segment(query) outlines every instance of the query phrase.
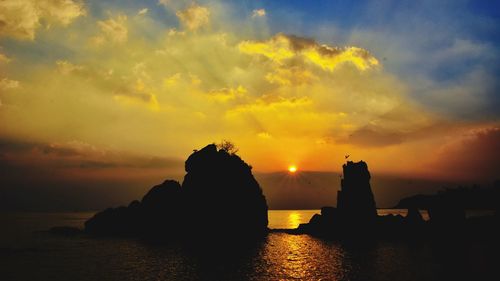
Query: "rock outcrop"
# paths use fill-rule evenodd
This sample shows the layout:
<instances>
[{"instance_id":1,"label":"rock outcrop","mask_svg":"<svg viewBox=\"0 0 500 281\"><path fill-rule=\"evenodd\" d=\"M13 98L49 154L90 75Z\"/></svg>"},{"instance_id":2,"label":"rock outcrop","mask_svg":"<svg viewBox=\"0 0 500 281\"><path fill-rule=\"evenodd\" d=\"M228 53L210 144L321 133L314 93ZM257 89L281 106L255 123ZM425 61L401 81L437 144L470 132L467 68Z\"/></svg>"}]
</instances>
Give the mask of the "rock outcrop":
<instances>
[{"instance_id":1,"label":"rock outcrop","mask_svg":"<svg viewBox=\"0 0 500 281\"><path fill-rule=\"evenodd\" d=\"M139 210L139 225L141 229L141 234L150 237L177 236L183 219L181 211L183 207L182 204L181 186L177 181L171 180L167 180L161 184L153 187L141 200Z\"/></svg>"},{"instance_id":2,"label":"rock outcrop","mask_svg":"<svg viewBox=\"0 0 500 281\"><path fill-rule=\"evenodd\" d=\"M185 163L186 174L182 186L176 181L168 180L161 184L154 187L139 201L134 201L127 207L110 208L97 214L85 223L85 232L96 235L123 236L138 236L151 238L178 237L187 237L191 239L212 239L216 237L239 237L236 239L261 237L267 233L268 229L267 204L261 188L253 176L249 165L244 162L239 156L221 149L217 149L216 145L211 144L200 150L193 153Z\"/></svg>"},{"instance_id":3,"label":"rock outcrop","mask_svg":"<svg viewBox=\"0 0 500 281\"><path fill-rule=\"evenodd\" d=\"M344 177L341 182L341 188L338 194L337 208L333 207L321 207L321 214L314 215L308 223L300 225L298 229L286 232L296 234L309 234L329 238L337 238L350 240L363 241L374 239L395 239L413 241L428 239L438 241L444 241L452 238L478 238L478 232L490 238L498 234L500 222L498 214L466 219L463 205L458 203L462 202L451 196L415 196L419 200L426 200L424 205L413 204L411 200L405 201L408 207L406 218L400 215L392 215L378 216L374 199L370 184L370 174L366 163L362 161L357 163L347 162L343 167ZM418 206L425 206L431 220L425 221L419 211Z\"/></svg>"},{"instance_id":4,"label":"rock outcrop","mask_svg":"<svg viewBox=\"0 0 500 281\"><path fill-rule=\"evenodd\" d=\"M364 224L373 222L377 216L376 206L370 184L370 180L371 176L369 172L366 162L362 161L356 163L349 160L347 163L343 165L343 177L341 181L341 189L338 193L337 202L337 207L342 218L348 222L356 222L356 224Z\"/></svg>"},{"instance_id":5,"label":"rock outcrop","mask_svg":"<svg viewBox=\"0 0 500 281\"><path fill-rule=\"evenodd\" d=\"M343 177L341 181L341 188L338 192L337 203L337 208L333 207L322 207L320 215L315 215L308 224L304 224L299 227L299 231L306 233L315 234L325 236L348 236L357 235L362 233L373 226L377 219L377 213L374 199L370 184L370 175L367 164L363 161L357 162L348 161L343 167Z\"/></svg>"},{"instance_id":6,"label":"rock outcrop","mask_svg":"<svg viewBox=\"0 0 500 281\"><path fill-rule=\"evenodd\" d=\"M182 186L185 200L187 228L214 229L218 231L223 231L227 230L240 236L255 235L260 235L267 232L268 217L266 200L258 183L252 175L251 167L247 164L237 155L228 153L224 150L217 150L216 146L212 144L199 151L194 152L187 160L185 164L186 173Z\"/></svg>"}]
</instances>

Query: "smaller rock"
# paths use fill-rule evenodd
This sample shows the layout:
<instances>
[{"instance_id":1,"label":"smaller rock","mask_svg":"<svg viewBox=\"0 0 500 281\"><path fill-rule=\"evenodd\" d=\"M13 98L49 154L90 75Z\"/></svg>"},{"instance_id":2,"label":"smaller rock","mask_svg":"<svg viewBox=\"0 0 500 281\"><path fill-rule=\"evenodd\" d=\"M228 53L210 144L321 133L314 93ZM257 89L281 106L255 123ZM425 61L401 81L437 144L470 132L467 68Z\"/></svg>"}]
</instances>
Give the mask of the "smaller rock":
<instances>
[{"instance_id":1,"label":"smaller rock","mask_svg":"<svg viewBox=\"0 0 500 281\"><path fill-rule=\"evenodd\" d=\"M424 223L424 220L421 214L417 208L409 208L406 216L405 219L406 222L412 224L420 224Z\"/></svg>"}]
</instances>

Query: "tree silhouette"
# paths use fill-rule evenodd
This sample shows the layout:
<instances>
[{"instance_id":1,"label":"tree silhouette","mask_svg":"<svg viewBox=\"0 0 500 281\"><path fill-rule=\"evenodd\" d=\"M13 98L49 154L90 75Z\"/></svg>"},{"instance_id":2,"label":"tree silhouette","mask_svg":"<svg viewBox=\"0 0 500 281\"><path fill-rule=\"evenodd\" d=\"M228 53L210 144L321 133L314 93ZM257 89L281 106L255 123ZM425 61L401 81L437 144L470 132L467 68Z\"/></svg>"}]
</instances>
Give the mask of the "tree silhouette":
<instances>
[{"instance_id":1,"label":"tree silhouette","mask_svg":"<svg viewBox=\"0 0 500 281\"><path fill-rule=\"evenodd\" d=\"M222 140L222 142L216 145L219 150L223 150L232 155L236 154L239 150L235 145L235 144L230 141L226 140Z\"/></svg>"}]
</instances>

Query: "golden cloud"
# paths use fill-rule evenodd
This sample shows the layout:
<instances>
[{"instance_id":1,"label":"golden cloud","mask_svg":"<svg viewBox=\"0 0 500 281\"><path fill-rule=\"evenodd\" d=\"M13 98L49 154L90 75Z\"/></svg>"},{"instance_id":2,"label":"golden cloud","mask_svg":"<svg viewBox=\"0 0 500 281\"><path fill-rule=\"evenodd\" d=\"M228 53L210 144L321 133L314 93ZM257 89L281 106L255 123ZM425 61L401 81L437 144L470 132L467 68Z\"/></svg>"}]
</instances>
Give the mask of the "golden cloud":
<instances>
[{"instance_id":1,"label":"golden cloud","mask_svg":"<svg viewBox=\"0 0 500 281\"><path fill-rule=\"evenodd\" d=\"M247 92L247 90L241 85L236 88L224 88L210 91L208 94L209 99L214 100L218 102L225 102L236 99L236 98L243 97Z\"/></svg>"},{"instance_id":2,"label":"golden cloud","mask_svg":"<svg viewBox=\"0 0 500 281\"><path fill-rule=\"evenodd\" d=\"M297 66L288 67L284 68L284 67L277 68L273 71L268 73L265 77L268 82L274 84L285 86L305 84L309 84L319 79L310 71L306 69Z\"/></svg>"},{"instance_id":3,"label":"golden cloud","mask_svg":"<svg viewBox=\"0 0 500 281\"><path fill-rule=\"evenodd\" d=\"M379 61L366 50L356 47L347 47L343 48L321 45L313 40L294 36L290 36L282 34L278 34L267 41L244 41L239 44L239 48L242 53L253 55L261 55L279 64L284 64L287 60L296 59L300 59L306 63L310 63L319 67L325 70L332 71L341 65L348 63L352 64L360 70L365 70L373 68L379 65Z\"/></svg>"},{"instance_id":4,"label":"golden cloud","mask_svg":"<svg viewBox=\"0 0 500 281\"><path fill-rule=\"evenodd\" d=\"M197 4L193 4L186 9L176 12L176 16L178 17L182 25L188 29L193 31L198 29L209 24L210 20L210 12L208 8L203 6L195 5Z\"/></svg>"},{"instance_id":5,"label":"golden cloud","mask_svg":"<svg viewBox=\"0 0 500 281\"><path fill-rule=\"evenodd\" d=\"M5 55L1 53L0 54L0 63L8 63L12 60L10 58Z\"/></svg>"},{"instance_id":6,"label":"golden cloud","mask_svg":"<svg viewBox=\"0 0 500 281\"><path fill-rule=\"evenodd\" d=\"M146 15L148 13L149 9L148 8L144 8L140 10L139 10L137 14L138 15Z\"/></svg>"},{"instance_id":7,"label":"golden cloud","mask_svg":"<svg viewBox=\"0 0 500 281\"><path fill-rule=\"evenodd\" d=\"M0 2L0 36L7 36L19 39L24 39L33 40L35 37L35 31L42 25L41 21L45 23L46 27L50 27L51 24L59 24L64 26L68 25L75 19L86 14L83 4L70 0L4 0Z\"/></svg>"},{"instance_id":8,"label":"golden cloud","mask_svg":"<svg viewBox=\"0 0 500 281\"><path fill-rule=\"evenodd\" d=\"M0 81L0 89L5 90L18 88L20 86L20 82L15 80L13 80L6 78L2 78Z\"/></svg>"},{"instance_id":9,"label":"golden cloud","mask_svg":"<svg viewBox=\"0 0 500 281\"><path fill-rule=\"evenodd\" d=\"M102 45L106 41L110 41L110 42L118 44L126 42L128 37L127 16L123 15L119 15L114 18L110 18L102 21L98 21L98 24L101 30L101 34L96 36L92 38L92 43L96 46Z\"/></svg>"},{"instance_id":10,"label":"golden cloud","mask_svg":"<svg viewBox=\"0 0 500 281\"><path fill-rule=\"evenodd\" d=\"M262 17L266 16L266 10L261 8L262 9L257 9L253 10L252 14L252 18L255 18Z\"/></svg>"},{"instance_id":11,"label":"golden cloud","mask_svg":"<svg viewBox=\"0 0 500 281\"><path fill-rule=\"evenodd\" d=\"M82 22L86 34L98 35L91 39L96 43L109 45L113 48L81 48L81 41L54 36L54 40L58 40L77 56L64 58L36 68L30 68L15 95L6 95L2 109L2 128L11 135L30 135L50 141L53 135L62 141L74 138L100 146L105 145L139 153L172 155L182 157L201 142L211 142L225 137L234 140L257 166L276 167L276 163L268 159L270 152L278 150L276 158L287 162L292 155L299 160L312 155L308 152L322 146L322 155L330 155L346 147L353 150L370 149L374 140L379 142L377 149L396 150L408 145L420 128L432 125L433 118L423 110L411 110L403 83L378 67L380 62L367 51L357 47L342 48L324 45L310 39L288 35L278 34L262 41L241 39L252 36L237 28L220 30L206 29L202 32L194 32L217 20L217 26L232 26L210 16L221 15L218 10L192 5L176 13L183 27L179 30L156 21L147 14L137 18L137 9L126 15L114 15L94 22L88 21ZM405 133L397 145L387 141L394 133ZM144 36L142 30L159 30L163 36ZM75 26L71 33L77 35L80 27ZM406 105L406 109L394 112L402 104ZM423 116L428 116L421 122L413 121ZM22 60L13 59L9 67ZM6 80L2 84L14 85Z\"/></svg>"},{"instance_id":12,"label":"golden cloud","mask_svg":"<svg viewBox=\"0 0 500 281\"><path fill-rule=\"evenodd\" d=\"M79 71L84 69L84 67L82 66L73 64L67 61L62 60L58 60L57 62L56 60L56 65L59 72L64 75L67 75L74 72L75 71Z\"/></svg>"}]
</instances>

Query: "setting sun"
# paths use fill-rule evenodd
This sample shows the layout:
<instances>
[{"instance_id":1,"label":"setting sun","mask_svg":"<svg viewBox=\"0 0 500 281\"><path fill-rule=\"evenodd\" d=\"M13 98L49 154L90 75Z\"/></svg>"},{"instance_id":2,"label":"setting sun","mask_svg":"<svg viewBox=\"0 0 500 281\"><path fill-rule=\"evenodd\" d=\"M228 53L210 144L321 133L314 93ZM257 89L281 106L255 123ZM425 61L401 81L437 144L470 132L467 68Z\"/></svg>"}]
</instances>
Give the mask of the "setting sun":
<instances>
[{"instance_id":1,"label":"setting sun","mask_svg":"<svg viewBox=\"0 0 500 281\"><path fill-rule=\"evenodd\" d=\"M290 167L289 165L288 171L291 173L295 173L297 171L297 167L295 165L291 165Z\"/></svg>"}]
</instances>

